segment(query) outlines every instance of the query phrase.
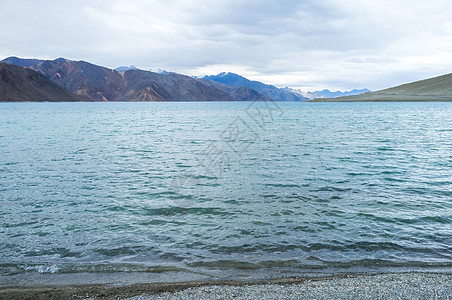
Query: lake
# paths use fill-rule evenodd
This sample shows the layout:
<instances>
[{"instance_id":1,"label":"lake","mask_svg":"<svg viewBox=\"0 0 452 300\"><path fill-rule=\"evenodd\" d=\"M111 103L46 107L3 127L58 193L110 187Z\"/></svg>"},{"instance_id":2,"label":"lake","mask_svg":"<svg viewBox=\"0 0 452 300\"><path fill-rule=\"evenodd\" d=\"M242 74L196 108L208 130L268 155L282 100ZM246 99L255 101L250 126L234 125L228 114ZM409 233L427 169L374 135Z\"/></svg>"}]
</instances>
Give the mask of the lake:
<instances>
[{"instance_id":1,"label":"lake","mask_svg":"<svg viewBox=\"0 0 452 300\"><path fill-rule=\"evenodd\" d=\"M452 103L316 103L282 102L173 102L169 103L0 103L0 284L93 283L112 283L232 279L254 279L351 273L369 273L415 271L452 272Z\"/></svg>"}]
</instances>

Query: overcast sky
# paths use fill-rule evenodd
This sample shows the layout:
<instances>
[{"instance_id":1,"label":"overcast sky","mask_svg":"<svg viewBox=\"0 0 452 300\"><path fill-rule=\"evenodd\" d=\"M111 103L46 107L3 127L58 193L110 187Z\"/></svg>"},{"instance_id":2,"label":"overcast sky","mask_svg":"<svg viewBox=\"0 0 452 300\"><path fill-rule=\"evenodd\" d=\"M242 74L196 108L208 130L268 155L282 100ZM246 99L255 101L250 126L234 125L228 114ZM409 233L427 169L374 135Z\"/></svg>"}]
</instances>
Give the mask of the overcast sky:
<instances>
[{"instance_id":1,"label":"overcast sky","mask_svg":"<svg viewBox=\"0 0 452 300\"><path fill-rule=\"evenodd\" d=\"M331 0L258 0L151 0L145 1L105 0L51 1L0 0L0 59L12 56L52 59L59 57L86 61L112 68L122 65L134 65L142 69L164 69L190 75L216 74L223 71L235 72L250 78L283 87L288 86L305 90L368 88L375 90L452 72L452 2L444 0L377 0L373 1Z\"/></svg>"}]
</instances>

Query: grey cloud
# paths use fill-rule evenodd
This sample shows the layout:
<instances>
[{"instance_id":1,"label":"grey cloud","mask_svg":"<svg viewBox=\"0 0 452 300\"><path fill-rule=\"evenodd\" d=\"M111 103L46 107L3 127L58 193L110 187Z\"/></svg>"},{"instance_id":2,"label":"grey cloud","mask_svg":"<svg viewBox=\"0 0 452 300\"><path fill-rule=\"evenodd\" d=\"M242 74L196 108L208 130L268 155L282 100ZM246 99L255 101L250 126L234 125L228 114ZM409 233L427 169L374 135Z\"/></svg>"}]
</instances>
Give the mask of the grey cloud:
<instances>
[{"instance_id":1,"label":"grey cloud","mask_svg":"<svg viewBox=\"0 0 452 300\"><path fill-rule=\"evenodd\" d=\"M230 69L225 71L245 70L245 76L255 76L268 82L283 86L290 85L296 87L327 87L332 86L347 89L357 87L380 88L389 86L396 82L411 79L414 71L420 76L437 73L452 68L452 43L448 42L452 34L452 24L449 20L452 11L447 1L434 0L427 3L421 0L393 2L388 0L372 1L332 0L320 1L309 0L301 1L290 0L274 1L240 0L195 1L175 0L133 1L115 0L86 1L51 1L0 0L0 20L2 45L0 55L8 56L12 55L43 58L67 57L73 59L81 59L111 67L132 63L142 68L165 68L173 71L193 74L199 70L217 70L215 66L223 66ZM431 53L441 53L441 60ZM422 63L415 57L424 57Z\"/></svg>"}]
</instances>

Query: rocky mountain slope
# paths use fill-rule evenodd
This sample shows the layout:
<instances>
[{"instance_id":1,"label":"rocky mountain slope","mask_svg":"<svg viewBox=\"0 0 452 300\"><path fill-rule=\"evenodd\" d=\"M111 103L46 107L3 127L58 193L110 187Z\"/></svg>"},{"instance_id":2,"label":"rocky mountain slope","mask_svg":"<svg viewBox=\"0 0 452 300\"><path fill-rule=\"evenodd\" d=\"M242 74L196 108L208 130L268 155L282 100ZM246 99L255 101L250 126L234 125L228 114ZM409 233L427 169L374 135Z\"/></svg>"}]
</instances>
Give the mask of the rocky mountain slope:
<instances>
[{"instance_id":1,"label":"rocky mountain slope","mask_svg":"<svg viewBox=\"0 0 452 300\"><path fill-rule=\"evenodd\" d=\"M35 71L21 67L0 62L0 101L16 102L25 101L49 101L53 102L60 101L86 101L89 99L70 93L59 85L51 81L41 74Z\"/></svg>"},{"instance_id":2,"label":"rocky mountain slope","mask_svg":"<svg viewBox=\"0 0 452 300\"><path fill-rule=\"evenodd\" d=\"M29 67L43 62L46 60L32 59L24 59L16 57L9 57L1 61L2 62L13 65L15 65L28 68Z\"/></svg>"},{"instance_id":3,"label":"rocky mountain slope","mask_svg":"<svg viewBox=\"0 0 452 300\"><path fill-rule=\"evenodd\" d=\"M201 82L206 85L214 87L228 94L232 97L238 100L249 101L258 101L263 100L267 101L274 100L262 94L251 88L244 86L238 87L234 86L230 86L216 81L204 79L197 79Z\"/></svg>"},{"instance_id":4,"label":"rocky mountain slope","mask_svg":"<svg viewBox=\"0 0 452 300\"><path fill-rule=\"evenodd\" d=\"M117 96L124 90L126 83L121 74L110 69L102 67L83 61L73 61L61 58L51 61L46 61L28 67L42 74L67 90L78 95L85 96L94 101L111 101L116 100Z\"/></svg>"},{"instance_id":5,"label":"rocky mountain slope","mask_svg":"<svg viewBox=\"0 0 452 300\"><path fill-rule=\"evenodd\" d=\"M147 71L137 70L130 70L123 73L126 84L125 88L117 98L117 100L128 101L213 101L231 101L236 100L227 93L215 88L205 85L191 77L174 73L162 74Z\"/></svg>"},{"instance_id":6,"label":"rocky mountain slope","mask_svg":"<svg viewBox=\"0 0 452 300\"><path fill-rule=\"evenodd\" d=\"M288 89L281 89L274 86L255 81L248 80L248 79L237 74L224 72L217 75L207 76L203 77L203 79L218 82L234 87L247 87L252 89L264 95L269 98L274 100L289 101L304 101L309 99L305 97L298 93L292 91Z\"/></svg>"},{"instance_id":7,"label":"rocky mountain slope","mask_svg":"<svg viewBox=\"0 0 452 300\"><path fill-rule=\"evenodd\" d=\"M3 61L17 65L22 65L38 72L67 90L75 94L86 97L93 101L229 101L250 100L243 96L247 93L241 93L220 89L211 84L207 84L188 76L167 72L161 74L149 71L145 71L132 68L118 69L123 71L117 71L82 61L74 61L62 58L46 61L11 57ZM248 91L250 95L253 93Z\"/></svg>"}]
</instances>

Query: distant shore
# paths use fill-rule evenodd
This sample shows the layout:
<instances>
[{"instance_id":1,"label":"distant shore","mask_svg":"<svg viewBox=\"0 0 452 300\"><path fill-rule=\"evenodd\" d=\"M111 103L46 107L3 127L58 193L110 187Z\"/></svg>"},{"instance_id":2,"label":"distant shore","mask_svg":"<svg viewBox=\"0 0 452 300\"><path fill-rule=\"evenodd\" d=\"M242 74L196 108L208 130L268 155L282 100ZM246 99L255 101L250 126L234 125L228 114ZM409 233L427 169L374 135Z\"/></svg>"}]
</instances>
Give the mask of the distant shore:
<instances>
[{"instance_id":1,"label":"distant shore","mask_svg":"<svg viewBox=\"0 0 452 300\"><path fill-rule=\"evenodd\" d=\"M396 100L398 99L362 99L358 100L350 99L342 99L342 97L340 98L327 98L315 99L305 102L322 102L320 103L329 102L348 102L346 103L353 102L452 102L452 99L443 99L437 100L439 99L432 100L422 99L424 100L419 100L409 99L411 100L402 99Z\"/></svg>"},{"instance_id":2,"label":"distant shore","mask_svg":"<svg viewBox=\"0 0 452 300\"><path fill-rule=\"evenodd\" d=\"M275 299L288 298L311 299L349 299L353 298L366 299L452 299L452 274L424 273L391 273L387 274L365 275L341 275L326 277L303 278L299 277L267 280L263 281L227 281L141 284L126 286L93 285L63 286L0 288L0 299L69 299L73 298L110 299L215 299L223 298L228 299Z\"/></svg>"},{"instance_id":3,"label":"distant shore","mask_svg":"<svg viewBox=\"0 0 452 300\"><path fill-rule=\"evenodd\" d=\"M308 101L309 102L452 102L452 96L448 96L440 95L442 96L419 95L406 95L386 94L378 92L373 93L335 98L319 98Z\"/></svg>"}]
</instances>

